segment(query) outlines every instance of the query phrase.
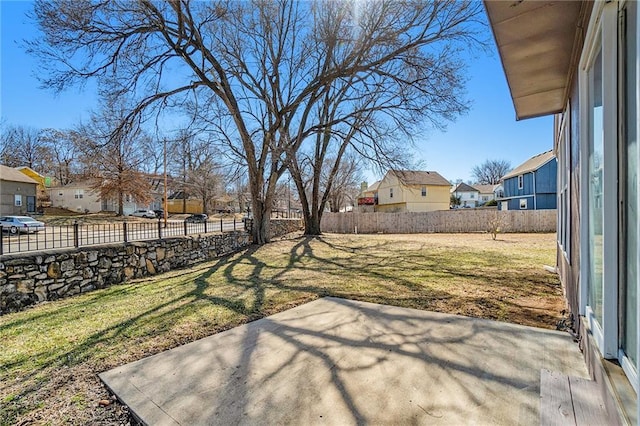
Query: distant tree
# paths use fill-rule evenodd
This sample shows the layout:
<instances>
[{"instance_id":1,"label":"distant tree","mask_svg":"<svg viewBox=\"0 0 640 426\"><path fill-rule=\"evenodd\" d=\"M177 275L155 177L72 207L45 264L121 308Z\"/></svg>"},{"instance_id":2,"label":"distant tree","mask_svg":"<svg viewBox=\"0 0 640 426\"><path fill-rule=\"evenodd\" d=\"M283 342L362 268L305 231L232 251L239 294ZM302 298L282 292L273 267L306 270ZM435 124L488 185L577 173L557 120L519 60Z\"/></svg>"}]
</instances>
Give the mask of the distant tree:
<instances>
[{"instance_id":1,"label":"distant tree","mask_svg":"<svg viewBox=\"0 0 640 426\"><path fill-rule=\"evenodd\" d=\"M450 197L450 205L453 206L459 206L461 203L461 198L460 196L456 196L453 194L451 194Z\"/></svg>"},{"instance_id":2,"label":"distant tree","mask_svg":"<svg viewBox=\"0 0 640 426\"><path fill-rule=\"evenodd\" d=\"M224 164L220 161L223 157L218 149L218 145L210 140L202 137L187 129L181 129L175 139L169 144L170 170L175 177L174 184L182 192L183 210L186 214L186 202L189 197L196 198L202 202L203 208L203 213L209 213L214 204L215 198L225 194L225 186L226 176Z\"/></svg>"},{"instance_id":3,"label":"distant tree","mask_svg":"<svg viewBox=\"0 0 640 426\"><path fill-rule=\"evenodd\" d=\"M214 161L219 155L211 144L206 141L199 141L190 157L191 161L187 174L187 180L191 193L203 202L203 212L208 214L213 206L216 197L219 197L224 194L224 175L222 165Z\"/></svg>"},{"instance_id":4,"label":"distant tree","mask_svg":"<svg viewBox=\"0 0 640 426\"><path fill-rule=\"evenodd\" d=\"M124 204L127 196L131 197L136 203L147 204L152 200L150 178L139 170L144 161L141 149L142 142L149 137L136 122L129 122L123 125L128 107L110 99L104 101L101 111L93 114L89 123L81 126L77 129L76 147L81 154L81 160L93 181L91 189L100 194L101 199L118 201L118 215L124 215Z\"/></svg>"},{"instance_id":5,"label":"distant tree","mask_svg":"<svg viewBox=\"0 0 640 426\"><path fill-rule=\"evenodd\" d=\"M355 197L359 192L359 183L363 178L360 171L361 166L354 155L351 155L341 161L332 179L332 183L331 187L328 191L328 195L327 199L329 206L330 212L339 212L341 208L346 207L346 203L352 203ZM327 175L327 182L329 177Z\"/></svg>"},{"instance_id":6,"label":"distant tree","mask_svg":"<svg viewBox=\"0 0 640 426\"><path fill-rule=\"evenodd\" d=\"M164 149L165 145L161 139L162 138L153 138L145 138L141 143L140 149L144 159L143 163L141 165L142 170L148 173L158 175L163 173L164 169Z\"/></svg>"},{"instance_id":7,"label":"distant tree","mask_svg":"<svg viewBox=\"0 0 640 426\"><path fill-rule=\"evenodd\" d=\"M73 130L60 130L48 128L43 130L40 135L41 140L49 149L50 155L47 160L48 165L45 171L55 178L56 183L60 185L65 185L71 182L78 175L82 174L81 166L78 161L78 157L79 149L76 147L81 146L83 137L77 132Z\"/></svg>"},{"instance_id":8,"label":"distant tree","mask_svg":"<svg viewBox=\"0 0 640 426\"><path fill-rule=\"evenodd\" d=\"M40 136L40 130L31 127L23 126L10 126L2 126L2 133L0 136L0 162L5 165L11 167L16 167L25 166L29 167L37 172L42 173L45 166L46 161L50 154L48 148Z\"/></svg>"},{"instance_id":9,"label":"distant tree","mask_svg":"<svg viewBox=\"0 0 640 426\"><path fill-rule=\"evenodd\" d=\"M472 170L472 174L478 184L498 184L504 175L511 170L510 162L506 160L487 160L479 165L475 166Z\"/></svg>"}]
</instances>

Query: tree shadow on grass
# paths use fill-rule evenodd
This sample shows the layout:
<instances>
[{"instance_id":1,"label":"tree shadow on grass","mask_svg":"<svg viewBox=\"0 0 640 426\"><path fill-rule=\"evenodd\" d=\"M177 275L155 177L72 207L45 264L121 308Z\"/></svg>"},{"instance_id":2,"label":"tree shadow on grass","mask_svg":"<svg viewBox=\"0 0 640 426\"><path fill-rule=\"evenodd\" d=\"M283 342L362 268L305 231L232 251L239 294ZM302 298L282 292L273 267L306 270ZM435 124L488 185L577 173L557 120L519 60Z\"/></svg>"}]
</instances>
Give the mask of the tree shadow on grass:
<instances>
[{"instance_id":1,"label":"tree shadow on grass","mask_svg":"<svg viewBox=\"0 0 640 426\"><path fill-rule=\"evenodd\" d=\"M267 308L266 289L272 289L301 294L293 299L293 304L324 296L334 296L394 305L418 307L429 310L432 301L452 300L460 298L446 291L428 288L412 279L406 279L393 272L400 268L427 268L444 279L482 279L489 283L504 283L504 272L499 270L481 275L471 269L450 267L450 259L441 258L451 252L424 254L409 249L400 256L387 254L392 247L392 243L383 240L372 245L352 247L348 245L338 245L324 237L307 237L298 238L290 248L284 266L271 267L262 256L259 246L251 246L241 252L217 260L213 265L202 270L192 279L193 289L142 311L124 320L89 335L71 349L63 353L53 354L41 353L33 355L48 360L47 364L72 366L98 355L100 351L121 344L149 323L157 323L164 327L168 327L189 313L189 304L196 302L204 302L227 309L238 315L237 320L211 331L215 332L274 313ZM295 281L288 278L286 274L297 269L326 274L331 271L335 276L343 276L355 279L392 283L403 288L406 294L365 294L343 289L336 285L328 286L316 281ZM211 294L210 290L215 287L219 276L223 277L222 283L252 295L250 304L245 303L246 298L229 295ZM322 244L341 255L321 254L316 244ZM490 262L509 262L509 257L493 254ZM19 360L4 367L9 370L20 367L27 360ZM107 297L107 293L95 294L90 303L100 303L101 297ZM290 302L283 305L276 305L276 310L292 307ZM283 339L292 339L287 335L282 335ZM123 288L121 296L127 294ZM185 273L193 275L192 270ZM169 349L161 346L160 350Z\"/></svg>"}]
</instances>

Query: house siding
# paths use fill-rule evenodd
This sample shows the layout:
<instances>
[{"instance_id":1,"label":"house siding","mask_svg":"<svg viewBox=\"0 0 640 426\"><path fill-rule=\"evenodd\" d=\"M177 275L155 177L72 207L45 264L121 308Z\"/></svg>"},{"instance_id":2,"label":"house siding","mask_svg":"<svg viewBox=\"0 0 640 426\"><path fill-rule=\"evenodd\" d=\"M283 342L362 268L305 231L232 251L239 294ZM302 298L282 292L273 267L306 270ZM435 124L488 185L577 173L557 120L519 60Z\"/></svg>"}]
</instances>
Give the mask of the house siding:
<instances>
[{"instance_id":1,"label":"house siding","mask_svg":"<svg viewBox=\"0 0 640 426\"><path fill-rule=\"evenodd\" d=\"M570 165L569 178L569 210L570 220L568 230L570 234L568 248L563 248L558 241L557 260L558 270L564 289L569 309L575 319L579 320L579 284L580 258L579 254L580 246L580 217L579 213L580 197L580 170L579 153L580 149L579 128L579 107L580 103L577 77L574 71L572 88L567 111L569 122L569 150L566 154ZM565 157L558 157L558 164L564 164ZM562 114L556 117L556 121L562 120ZM558 172L563 172L562 167L558 167Z\"/></svg>"},{"instance_id":2,"label":"house siding","mask_svg":"<svg viewBox=\"0 0 640 426\"><path fill-rule=\"evenodd\" d=\"M387 173L381 182L378 188L378 204L375 208L375 211L382 212L421 212L441 210L448 210L450 198L450 186L438 185L403 185L397 177L391 173ZM422 196L422 186L426 186L427 191L426 196ZM390 189L393 189L393 197L390 196Z\"/></svg>"},{"instance_id":3,"label":"house siding","mask_svg":"<svg viewBox=\"0 0 640 426\"><path fill-rule=\"evenodd\" d=\"M49 192L52 205L54 207L62 208L77 212L83 212L87 211L91 213L99 212L103 210L102 202L99 195L87 187L83 186L72 187L55 187L50 189ZM83 198L75 198L77 189L83 192Z\"/></svg>"},{"instance_id":4,"label":"house siding","mask_svg":"<svg viewBox=\"0 0 640 426\"><path fill-rule=\"evenodd\" d=\"M640 90L638 86L638 58L640 54L640 16L637 2L613 1L581 2L577 17L569 17L559 12L541 11L541 17L557 20L567 29L572 29L563 53L566 58L573 58L567 77L563 111L555 117L554 148L557 159L558 205L557 268L570 311L565 322L575 333L592 378L599 389L611 424L639 424L640 412L639 388L640 354L640 302L637 295L640 291L640 261L635 250L640 250L638 224L640 184L638 180L640 157L637 150L640 127ZM548 54L537 41L517 52L507 48L515 38L511 32L503 31L499 35L494 24L500 14L494 13L492 24L504 64L510 63L515 56L528 55L532 62ZM541 100L535 107L534 115L559 111L551 100ZM528 74L519 72L526 66L523 62L523 68L512 68L507 72L516 71L511 77L519 84L529 84ZM528 35L529 41L549 31L540 18L535 32ZM526 106L516 105L518 116L533 116ZM554 68L536 67L525 70L545 74Z\"/></svg>"},{"instance_id":5,"label":"house siding","mask_svg":"<svg viewBox=\"0 0 640 426\"><path fill-rule=\"evenodd\" d=\"M460 201L459 207L476 207L479 203L480 195L479 197L479 192L475 191L474 192L460 191L454 191L453 194L454 196L459 197Z\"/></svg>"},{"instance_id":6,"label":"house siding","mask_svg":"<svg viewBox=\"0 0 640 426\"><path fill-rule=\"evenodd\" d=\"M35 201L37 194L37 185L34 183L8 181L2 180L0 183L0 215L21 215L35 212ZM21 206L15 206L15 195L21 195ZM29 199L33 202L28 202Z\"/></svg>"},{"instance_id":7,"label":"house siding","mask_svg":"<svg viewBox=\"0 0 640 426\"><path fill-rule=\"evenodd\" d=\"M588 107L588 99L580 97L579 70L574 68L571 78L571 87L564 111L555 117L555 145L558 162L557 176L565 172L568 177L567 185L569 193L566 206L558 206L559 227L557 249L557 269L564 291L573 327L579 338L591 376L600 386L600 392L609 413L617 413L625 421L637 424L638 412L638 396L635 394L636 406L630 408L628 404L620 404L620 397L618 393L621 388L620 382L624 376L619 367L605 366L602 353L591 329L585 311L589 300L581 300L581 292L583 297L589 292L589 278L585 271L581 273L581 243L589 240L589 234L581 235L588 220L581 224L581 218L589 218L589 210L581 211L581 185L588 194L589 181L581 182L581 168L587 168L589 159L582 156L581 147L589 144L588 138L581 139L581 126L585 125L581 120L581 108ZM564 129L569 139L564 152L559 148L562 143L561 124L564 120L567 124ZM563 236L560 230L560 222L565 214L569 217L564 237L566 241L562 243ZM583 45L587 28L586 24L577 43L577 51L583 51ZM621 258L619 252L614 260L624 269L629 266L621 263ZM584 251L582 255L586 255L582 267L589 264L588 252ZM614 108L618 111L619 105L604 104L604 108ZM613 266L609 260L605 260L603 267L608 268ZM623 230L619 228L617 235L623 235ZM611 309L614 305L608 304L604 309ZM620 156L618 151L618 161L625 161ZM604 216L604 222L612 218ZM621 284L613 282L616 287ZM638 283L635 283L637 292Z\"/></svg>"},{"instance_id":8,"label":"house siding","mask_svg":"<svg viewBox=\"0 0 640 426\"><path fill-rule=\"evenodd\" d=\"M498 208L502 210L502 205L501 201L507 201L509 210L520 210L520 199L527 199L527 210L538 209L555 209L557 206L556 185L557 187L557 161L553 159L535 171L523 174L523 188L518 188L518 176L511 177L504 180L504 198L498 200Z\"/></svg>"},{"instance_id":9,"label":"house siding","mask_svg":"<svg viewBox=\"0 0 640 426\"><path fill-rule=\"evenodd\" d=\"M557 163L556 159L552 159L533 173L535 173L535 190L536 194L552 194L555 196L557 189Z\"/></svg>"}]
</instances>

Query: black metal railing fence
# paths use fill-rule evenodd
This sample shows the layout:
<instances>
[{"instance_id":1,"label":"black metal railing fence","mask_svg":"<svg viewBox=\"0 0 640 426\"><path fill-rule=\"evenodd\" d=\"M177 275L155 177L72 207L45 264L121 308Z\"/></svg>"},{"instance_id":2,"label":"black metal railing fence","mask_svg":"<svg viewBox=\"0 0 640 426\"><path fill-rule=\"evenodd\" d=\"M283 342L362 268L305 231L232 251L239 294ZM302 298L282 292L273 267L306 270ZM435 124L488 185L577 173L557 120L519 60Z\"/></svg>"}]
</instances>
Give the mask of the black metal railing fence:
<instances>
[{"instance_id":1,"label":"black metal railing fence","mask_svg":"<svg viewBox=\"0 0 640 426\"><path fill-rule=\"evenodd\" d=\"M210 220L202 222L169 221L165 224L163 220L144 222L120 222L97 224L81 224L77 222L67 225L46 226L44 230L32 233L19 233L11 234L6 230L0 233L0 255L14 253L38 251L52 249L76 247L115 243L124 243L132 241L139 241L217 232L227 232L246 229L245 222L235 219Z\"/></svg>"}]
</instances>

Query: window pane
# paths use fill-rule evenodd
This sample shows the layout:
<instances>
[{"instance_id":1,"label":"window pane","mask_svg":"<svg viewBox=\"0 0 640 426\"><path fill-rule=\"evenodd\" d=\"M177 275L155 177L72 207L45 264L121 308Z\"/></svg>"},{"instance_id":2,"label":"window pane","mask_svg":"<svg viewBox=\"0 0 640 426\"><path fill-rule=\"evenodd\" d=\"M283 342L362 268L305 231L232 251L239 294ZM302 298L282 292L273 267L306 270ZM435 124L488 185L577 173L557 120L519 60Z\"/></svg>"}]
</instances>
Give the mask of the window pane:
<instances>
[{"instance_id":1,"label":"window pane","mask_svg":"<svg viewBox=\"0 0 640 426\"><path fill-rule=\"evenodd\" d=\"M625 216L626 228L625 232L626 264L624 299L623 349L628 358L635 364L637 359L637 296L638 274L637 268L638 250L638 243L636 239L638 227L638 194L637 190L638 176L638 161L637 114L636 99L638 72L635 58L637 30L636 26L637 2L627 2L626 14L625 55L625 106L626 110L625 125L626 172L625 181L625 197L626 201Z\"/></svg>"},{"instance_id":2,"label":"window pane","mask_svg":"<svg viewBox=\"0 0 640 426\"><path fill-rule=\"evenodd\" d=\"M589 252L590 256L589 263L589 304L598 322L602 322L603 269L603 205L602 201L603 173L603 117L602 94L602 53L600 47L588 74L589 96L589 139L590 151L588 168L589 174L588 198L589 210Z\"/></svg>"}]
</instances>

